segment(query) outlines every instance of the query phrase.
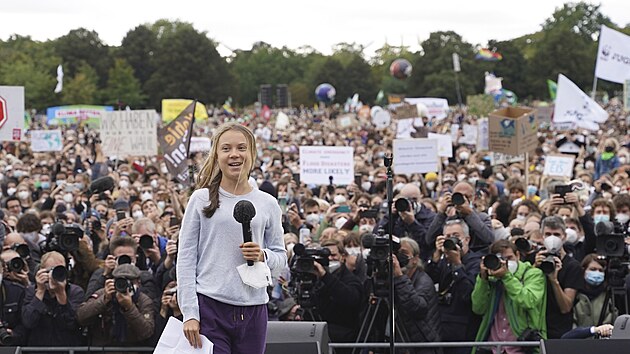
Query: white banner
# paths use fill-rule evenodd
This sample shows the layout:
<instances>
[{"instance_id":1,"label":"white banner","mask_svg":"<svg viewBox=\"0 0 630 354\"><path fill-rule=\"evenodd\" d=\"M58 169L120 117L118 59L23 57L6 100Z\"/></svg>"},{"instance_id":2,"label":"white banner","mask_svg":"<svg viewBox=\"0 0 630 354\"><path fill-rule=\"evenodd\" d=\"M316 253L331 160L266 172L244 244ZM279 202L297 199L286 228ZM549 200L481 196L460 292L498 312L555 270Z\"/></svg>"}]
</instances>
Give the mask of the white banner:
<instances>
[{"instance_id":1,"label":"white banner","mask_svg":"<svg viewBox=\"0 0 630 354\"><path fill-rule=\"evenodd\" d=\"M630 79L630 36L626 35L622 33L602 25L600 33L595 72L595 76L602 79L623 84L625 79Z\"/></svg>"},{"instance_id":2,"label":"white banner","mask_svg":"<svg viewBox=\"0 0 630 354\"><path fill-rule=\"evenodd\" d=\"M62 151L63 149L63 143L61 130L30 130L31 146L32 152L39 152Z\"/></svg>"},{"instance_id":3,"label":"white banner","mask_svg":"<svg viewBox=\"0 0 630 354\"><path fill-rule=\"evenodd\" d=\"M105 112L101 120L100 131L103 153L107 156L125 157L132 156L156 156L158 151L157 134L157 114L155 110L135 110L133 111L119 111Z\"/></svg>"},{"instance_id":4,"label":"white banner","mask_svg":"<svg viewBox=\"0 0 630 354\"><path fill-rule=\"evenodd\" d=\"M393 143L393 169L395 174L408 174L434 172L438 172L438 141L435 139L422 138L424 139L395 139Z\"/></svg>"},{"instance_id":5,"label":"white banner","mask_svg":"<svg viewBox=\"0 0 630 354\"><path fill-rule=\"evenodd\" d=\"M450 158L453 157L453 150L452 139L451 135L446 135L431 133L428 134L428 139L433 139L437 140L437 147L438 151L437 152L438 156L442 157L446 157Z\"/></svg>"},{"instance_id":6,"label":"white banner","mask_svg":"<svg viewBox=\"0 0 630 354\"><path fill-rule=\"evenodd\" d=\"M22 140L24 125L24 87L12 86L0 86L0 141L18 141Z\"/></svg>"},{"instance_id":7,"label":"white banner","mask_svg":"<svg viewBox=\"0 0 630 354\"><path fill-rule=\"evenodd\" d=\"M447 117L449 112L449 108L447 99L443 98L436 98L425 97L421 98L404 98L405 101L411 104L423 104L427 109L427 113L429 118L433 118L441 120Z\"/></svg>"},{"instance_id":8,"label":"white banner","mask_svg":"<svg viewBox=\"0 0 630 354\"><path fill-rule=\"evenodd\" d=\"M191 137L190 144L190 148L189 152L203 152L210 151L211 149L211 139L207 137Z\"/></svg>"},{"instance_id":9,"label":"white banner","mask_svg":"<svg viewBox=\"0 0 630 354\"><path fill-rule=\"evenodd\" d=\"M353 153L354 149L350 147L322 146L300 146L300 178L301 182L309 184L328 185L330 182L329 177L333 176L333 183L337 185L346 185L351 184L354 180L354 160Z\"/></svg>"},{"instance_id":10,"label":"white banner","mask_svg":"<svg viewBox=\"0 0 630 354\"><path fill-rule=\"evenodd\" d=\"M543 175L552 176L564 177L571 178L573 174L573 170L575 157L569 156L558 156L548 155L545 159Z\"/></svg>"},{"instance_id":11,"label":"white banner","mask_svg":"<svg viewBox=\"0 0 630 354\"><path fill-rule=\"evenodd\" d=\"M475 145L477 144L478 136L478 127L470 124L464 124L462 127L463 132L463 136L460 138L459 143L462 144L471 145Z\"/></svg>"},{"instance_id":12,"label":"white banner","mask_svg":"<svg viewBox=\"0 0 630 354\"><path fill-rule=\"evenodd\" d=\"M558 86L553 121L555 123L563 123L572 122L577 124L577 127L592 130L599 130L599 123L603 123L607 120L608 116L607 112L597 103L587 95L576 85L564 75L559 74L558 79Z\"/></svg>"}]
</instances>

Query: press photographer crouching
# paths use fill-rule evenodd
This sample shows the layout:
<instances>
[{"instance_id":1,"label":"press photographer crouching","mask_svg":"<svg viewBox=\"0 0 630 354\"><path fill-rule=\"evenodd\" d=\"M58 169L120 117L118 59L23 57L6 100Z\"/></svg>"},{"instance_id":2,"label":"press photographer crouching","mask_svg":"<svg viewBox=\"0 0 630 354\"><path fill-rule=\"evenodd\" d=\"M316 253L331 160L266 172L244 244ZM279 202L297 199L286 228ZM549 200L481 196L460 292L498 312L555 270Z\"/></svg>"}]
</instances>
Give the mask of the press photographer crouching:
<instances>
[{"instance_id":1,"label":"press photographer crouching","mask_svg":"<svg viewBox=\"0 0 630 354\"><path fill-rule=\"evenodd\" d=\"M322 243L322 249L306 249L300 244L294 245L295 260L291 267L292 278L290 286L295 299L303 311L302 318L307 321L322 320L328 322L328 329L331 342L353 342L357 336L362 293L362 286L358 279L346 268L345 263L346 252L342 244L337 240L329 240ZM338 353L352 352L339 350Z\"/></svg>"},{"instance_id":2,"label":"press photographer crouching","mask_svg":"<svg viewBox=\"0 0 630 354\"><path fill-rule=\"evenodd\" d=\"M0 320L0 346L9 346L24 345L26 340L27 332L21 320L21 313L25 292L25 287L18 283L7 280L5 276L9 272L15 272L20 270L19 268L24 266L24 262L17 252L12 250L7 250L2 253L2 266L0 267L1 291L2 296L0 298L2 309Z\"/></svg>"},{"instance_id":3,"label":"press photographer crouching","mask_svg":"<svg viewBox=\"0 0 630 354\"><path fill-rule=\"evenodd\" d=\"M545 277L541 270L533 267L529 263L519 261L520 255L515 245L507 240L498 240L490 246L489 253L480 264L480 272L477 278L472 295L472 309L474 313L483 316L482 322L476 337L476 342L489 341L536 341L546 337L545 310L546 291ZM526 353L530 352L527 348L511 347L503 347L507 353ZM481 348L477 352L491 352Z\"/></svg>"}]
</instances>

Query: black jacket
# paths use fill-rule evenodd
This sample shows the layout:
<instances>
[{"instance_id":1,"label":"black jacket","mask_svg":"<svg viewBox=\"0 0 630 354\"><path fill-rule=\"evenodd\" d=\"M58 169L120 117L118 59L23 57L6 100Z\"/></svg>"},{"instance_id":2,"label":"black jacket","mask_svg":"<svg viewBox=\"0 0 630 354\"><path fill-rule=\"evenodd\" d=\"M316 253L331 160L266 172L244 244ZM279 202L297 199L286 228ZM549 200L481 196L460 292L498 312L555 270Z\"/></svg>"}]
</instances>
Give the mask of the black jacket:
<instances>
[{"instance_id":1,"label":"black jacket","mask_svg":"<svg viewBox=\"0 0 630 354\"><path fill-rule=\"evenodd\" d=\"M474 210L471 214L467 215L463 219L469 228L469 233L471 238L469 247L473 251L479 251L489 246L494 241L494 234L490 217L485 213ZM444 226L448 216L444 213L438 213L433 220L426 233L426 237L425 244L429 246L431 253L435 248L435 241L438 235L442 235Z\"/></svg>"},{"instance_id":2,"label":"black jacket","mask_svg":"<svg viewBox=\"0 0 630 354\"><path fill-rule=\"evenodd\" d=\"M431 254L432 245L427 245L426 241L428 236L427 232L429 228L436 216L434 212L422 205L420 211L415 214L415 220L412 224L407 224L402 220L396 212L392 214L394 221L393 234L398 237L410 237L419 243L421 253L420 256L423 260L427 260ZM386 235L388 232L388 223L389 219L387 213L374 230L375 232L382 228Z\"/></svg>"},{"instance_id":3,"label":"black jacket","mask_svg":"<svg viewBox=\"0 0 630 354\"><path fill-rule=\"evenodd\" d=\"M395 298L395 305L398 315L402 318L409 342L439 342L441 337L440 334L440 314L438 311L438 299L433 282L429 276L423 271L418 270L413 273L411 280L405 275L394 278ZM427 348L421 349L417 348L413 353L420 354L434 354L443 352L440 348Z\"/></svg>"},{"instance_id":4,"label":"black jacket","mask_svg":"<svg viewBox=\"0 0 630 354\"><path fill-rule=\"evenodd\" d=\"M28 331L24 326L21 319L21 314L25 293L25 288L20 284L10 281L2 280L1 285L1 297L0 299L2 307L2 321L5 327L13 331L11 343L0 343L0 345L13 345L17 346L26 344Z\"/></svg>"},{"instance_id":5,"label":"black jacket","mask_svg":"<svg viewBox=\"0 0 630 354\"><path fill-rule=\"evenodd\" d=\"M42 302L35 295L35 286L31 285L26 291L26 295L22 309L22 320L26 328L32 333L27 342L28 346L76 346L81 345L81 335L76 315L76 310L83 300L84 294L83 290L79 287L73 284L68 284L66 290L68 301L66 305L60 305L47 291Z\"/></svg>"},{"instance_id":6,"label":"black jacket","mask_svg":"<svg viewBox=\"0 0 630 354\"><path fill-rule=\"evenodd\" d=\"M350 272L343 263L340 268L332 274L327 272L321 280L321 287L316 290L315 299L315 305L316 313L320 315L322 319L328 323L329 334L331 342L351 342L355 341L360 325L360 320L359 316L362 300L364 299L362 295L362 285L355 275Z\"/></svg>"},{"instance_id":7,"label":"black jacket","mask_svg":"<svg viewBox=\"0 0 630 354\"><path fill-rule=\"evenodd\" d=\"M161 296L162 294L157 285L153 275L147 271L141 271L140 282L141 280L140 292L141 292L149 296L157 310L155 311L159 312L159 307L161 303ZM86 301L98 290L104 287L105 283L104 268L99 268L92 274L87 287L84 300Z\"/></svg>"}]
</instances>

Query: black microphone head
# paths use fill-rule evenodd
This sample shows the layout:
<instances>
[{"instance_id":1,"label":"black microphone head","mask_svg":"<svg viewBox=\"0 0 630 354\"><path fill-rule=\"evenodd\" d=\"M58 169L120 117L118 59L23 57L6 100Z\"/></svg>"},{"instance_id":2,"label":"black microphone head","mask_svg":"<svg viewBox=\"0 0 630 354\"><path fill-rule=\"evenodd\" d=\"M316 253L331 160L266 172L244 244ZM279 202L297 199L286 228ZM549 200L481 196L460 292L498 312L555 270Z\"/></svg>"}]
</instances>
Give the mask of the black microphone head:
<instances>
[{"instance_id":1,"label":"black microphone head","mask_svg":"<svg viewBox=\"0 0 630 354\"><path fill-rule=\"evenodd\" d=\"M54 235L61 235L65 233L65 226L61 223L56 223L52 225L51 229L51 233Z\"/></svg>"},{"instance_id":2,"label":"black microphone head","mask_svg":"<svg viewBox=\"0 0 630 354\"><path fill-rule=\"evenodd\" d=\"M113 178L109 176L105 176L97 179L90 184L89 190L92 194L101 193L109 190L113 190L113 189L115 185L114 180Z\"/></svg>"},{"instance_id":3,"label":"black microphone head","mask_svg":"<svg viewBox=\"0 0 630 354\"><path fill-rule=\"evenodd\" d=\"M256 211L254 206L250 201L246 200L242 200L236 203L234 208L233 215L236 221L240 223L250 222L256 214Z\"/></svg>"}]
</instances>

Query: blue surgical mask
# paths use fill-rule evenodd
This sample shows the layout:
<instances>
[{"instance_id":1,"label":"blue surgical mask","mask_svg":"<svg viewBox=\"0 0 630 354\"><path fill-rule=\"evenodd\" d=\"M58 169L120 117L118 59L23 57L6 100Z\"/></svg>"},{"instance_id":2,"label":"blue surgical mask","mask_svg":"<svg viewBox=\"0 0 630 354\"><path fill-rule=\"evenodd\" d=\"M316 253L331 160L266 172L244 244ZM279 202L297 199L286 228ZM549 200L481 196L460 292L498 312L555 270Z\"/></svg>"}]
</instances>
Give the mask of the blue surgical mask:
<instances>
[{"instance_id":1,"label":"blue surgical mask","mask_svg":"<svg viewBox=\"0 0 630 354\"><path fill-rule=\"evenodd\" d=\"M594 286L598 286L603 283L605 279L605 275L603 272L597 271L586 271L585 274L585 280L589 285Z\"/></svg>"},{"instance_id":2,"label":"blue surgical mask","mask_svg":"<svg viewBox=\"0 0 630 354\"><path fill-rule=\"evenodd\" d=\"M50 189L50 181L42 181L40 184L41 188L45 190L48 189Z\"/></svg>"},{"instance_id":3,"label":"blue surgical mask","mask_svg":"<svg viewBox=\"0 0 630 354\"><path fill-rule=\"evenodd\" d=\"M593 219L594 219L594 224L596 224L600 222L606 222L610 221L610 216L608 215L602 214L598 214L600 215L595 215Z\"/></svg>"}]
</instances>

